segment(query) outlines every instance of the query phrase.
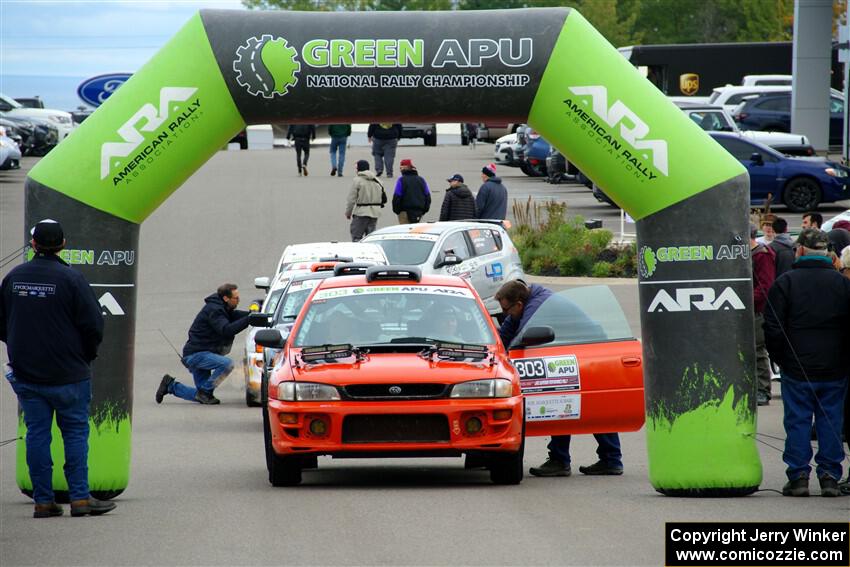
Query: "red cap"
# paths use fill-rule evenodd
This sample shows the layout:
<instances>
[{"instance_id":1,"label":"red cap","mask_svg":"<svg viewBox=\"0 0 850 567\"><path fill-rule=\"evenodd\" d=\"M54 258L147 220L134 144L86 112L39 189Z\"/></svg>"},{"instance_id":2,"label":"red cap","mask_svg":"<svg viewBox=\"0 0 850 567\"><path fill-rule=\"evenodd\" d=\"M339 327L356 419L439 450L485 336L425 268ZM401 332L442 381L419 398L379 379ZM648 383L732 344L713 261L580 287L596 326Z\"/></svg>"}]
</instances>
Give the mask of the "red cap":
<instances>
[{"instance_id":1,"label":"red cap","mask_svg":"<svg viewBox=\"0 0 850 567\"><path fill-rule=\"evenodd\" d=\"M400 160L400 166L403 167L414 167L413 164L412 160L408 158L407 158Z\"/></svg>"}]
</instances>

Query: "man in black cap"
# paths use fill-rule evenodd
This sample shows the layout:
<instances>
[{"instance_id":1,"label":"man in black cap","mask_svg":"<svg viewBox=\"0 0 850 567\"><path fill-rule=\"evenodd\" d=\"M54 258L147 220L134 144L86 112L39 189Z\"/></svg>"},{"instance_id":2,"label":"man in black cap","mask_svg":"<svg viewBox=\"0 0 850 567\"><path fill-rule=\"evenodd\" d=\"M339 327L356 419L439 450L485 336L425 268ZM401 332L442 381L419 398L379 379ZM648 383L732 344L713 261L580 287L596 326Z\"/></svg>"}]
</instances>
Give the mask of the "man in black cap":
<instances>
[{"instance_id":1,"label":"man in black cap","mask_svg":"<svg viewBox=\"0 0 850 567\"><path fill-rule=\"evenodd\" d=\"M31 230L31 244L35 252L33 259L12 269L0 285L0 340L6 343L10 370L6 375L18 398L26 426L26 458L33 486L34 518L44 518L63 515L63 508L56 503L52 486L53 466L50 452L52 423L55 418L63 439L65 455L65 471L73 516L101 515L115 508L115 504L94 499L89 492L88 469L89 410L92 393L90 364L94 360L103 337L103 319L101 309L91 288L83 276L63 261L57 254L66 246L63 231L59 222L46 218Z\"/></svg>"},{"instance_id":2,"label":"man in black cap","mask_svg":"<svg viewBox=\"0 0 850 567\"><path fill-rule=\"evenodd\" d=\"M844 400L850 375L850 282L834 269L828 250L828 235L819 229L808 228L802 230L797 240L796 259L792 269L778 277L769 291L764 317L766 345L771 358L780 368L786 437L783 457L788 481L783 488L784 496L809 496L810 461L812 457L811 432L813 418L818 440L817 472L822 496L840 496L838 481L841 477L844 454L841 438Z\"/></svg>"},{"instance_id":3,"label":"man in black cap","mask_svg":"<svg viewBox=\"0 0 850 567\"><path fill-rule=\"evenodd\" d=\"M350 231L353 242L357 242L375 230L377 221L380 215L380 210L387 203L387 197L382 184L374 172L369 170L369 162L365 160L359 160L356 165L357 172L347 199L345 217L351 220Z\"/></svg>"},{"instance_id":4,"label":"man in black cap","mask_svg":"<svg viewBox=\"0 0 850 567\"><path fill-rule=\"evenodd\" d=\"M439 221L450 221L472 219L476 219L476 208L475 199L469 188L464 183L464 177L457 173L446 180L451 184L446 193L441 209Z\"/></svg>"}]
</instances>

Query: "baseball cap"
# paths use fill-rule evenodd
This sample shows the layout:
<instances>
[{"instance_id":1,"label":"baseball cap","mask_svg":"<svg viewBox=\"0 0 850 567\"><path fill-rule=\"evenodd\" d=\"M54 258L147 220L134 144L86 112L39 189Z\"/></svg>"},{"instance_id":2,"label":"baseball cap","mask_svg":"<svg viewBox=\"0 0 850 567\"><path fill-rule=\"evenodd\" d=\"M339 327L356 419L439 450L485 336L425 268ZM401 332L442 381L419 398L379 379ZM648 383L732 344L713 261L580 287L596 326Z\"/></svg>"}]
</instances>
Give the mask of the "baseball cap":
<instances>
[{"instance_id":1,"label":"baseball cap","mask_svg":"<svg viewBox=\"0 0 850 567\"><path fill-rule=\"evenodd\" d=\"M456 173L446 180L450 182L453 181L464 182L464 177L460 174Z\"/></svg>"},{"instance_id":2,"label":"baseball cap","mask_svg":"<svg viewBox=\"0 0 850 567\"><path fill-rule=\"evenodd\" d=\"M803 230L802 230L797 240L797 244L813 250L828 250L829 240L827 233L821 230L813 228L808 228Z\"/></svg>"},{"instance_id":3,"label":"baseball cap","mask_svg":"<svg viewBox=\"0 0 850 567\"><path fill-rule=\"evenodd\" d=\"M31 230L31 234L36 244L49 248L53 248L62 246L64 239L64 233L60 223L52 219L44 219L36 224Z\"/></svg>"},{"instance_id":4,"label":"baseball cap","mask_svg":"<svg viewBox=\"0 0 850 567\"><path fill-rule=\"evenodd\" d=\"M403 167L414 167L412 160L408 158L407 158L400 160L400 166Z\"/></svg>"}]
</instances>

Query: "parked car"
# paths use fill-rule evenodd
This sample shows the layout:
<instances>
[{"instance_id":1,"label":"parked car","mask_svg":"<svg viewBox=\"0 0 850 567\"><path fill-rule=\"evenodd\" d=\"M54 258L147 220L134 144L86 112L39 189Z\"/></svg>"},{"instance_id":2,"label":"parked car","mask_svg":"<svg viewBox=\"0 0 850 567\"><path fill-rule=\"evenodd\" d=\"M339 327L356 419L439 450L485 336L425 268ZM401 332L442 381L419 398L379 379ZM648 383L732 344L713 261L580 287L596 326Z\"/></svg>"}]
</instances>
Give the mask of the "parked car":
<instances>
[{"instance_id":1,"label":"parked car","mask_svg":"<svg viewBox=\"0 0 850 567\"><path fill-rule=\"evenodd\" d=\"M7 136L4 128L0 127L0 170L18 169L20 166L21 153L18 145L14 140Z\"/></svg>"},{"instance_id":2,"label":"parked car","mask_svg":"<svg viewBox=\"0 0 850 567\"><path fill-rule=\"evenodd\" d=\"M4 112L7 117L16 117L46 119L52 123L58 130L58 140L60 141L66 137L76 126L73 121L70 113L58 110L39 108L28 108L23 106L10 97L0 94L0 111Z\"/></svg>"},{"instance_id":3,"label":"parked car","mask_svg":"<svg viewBox=\"0 0 850 567\"><path fill-rule=\"evenodd\" d=\"M494 295L505 281L525 278L519 254L507 231L509 224L505 221L459 221L397 225L377 230L364 239L364 243L376 244L383 248L389 263L416 266L425 274L446 275L456 275L468 280L480 296L491 314L501 314L501 308Z\"/></svg>"},{"instance_id":4,"label":"parked car","mask_svg":"<svg viewBox=\"0 0 850 567\"><path fill-rule=\"evenodd\" d=\"M45 108L42 100L37 96L33 97L15 97L15 101L21 105L27 108L38 108L42 109Z\"/></svg>"},{"instance_id":5,"label":"parked car","mask_svg":"<svg viewBox=\"0 0 850 567\"><path fill-rule=\"evenodd\" d=\"M762 204L770 193L776 203L783 203L793 212L803 212L816 209L820 203L838 201L850 198L850 176L850 169L835 162L816 157L808 158L790 157L760 143L729 133L710 132L709 135L747 168L750 179L750 200L752 204Z\"/></svg>"},{"instance_id":6,"label":"parked car","mask_svg":"<svg viewBox=\"0 0 850 567\"><path fill-rule=\"evenodd\" d=\"M42 118L30 117L26 117L15 114L4 112L0 112L0 117L5 121L11 122L18 130L22 137L22 143L21 150L24 155L44 156L58 143L58 128L50 121Z\"/></svg>"},{"instance_id":7,"label":"parked car","mask_svg":"<svg viewBox=\"0 0 850 567\"><path fill-rule=\"evenodd\" d=\"M495 143L494 150L494 162L498 165L504 165L510 167L518 167L522 164L524 157L524 145L519 144L517 132L500 137Z\"/></svg>"},{"instance_id":8,"label":"parked car","mask_svg":"<svg viewBox=\"0 0 850 567\"><path fill-rule=\"evenodd\" d=\"M806 136L781 132L768 132L756 130L743 130L739 128L732 116L722 106L684 103L679 102L677 106L690 118L704 130L711 131L732 132L747 138L767 145L783 153L791 155L811 156L815 154L814 149L809 142Z\"/></svg>"},{"instance_id":9,"label":"parked car","mask_svg":"<svg viewBox=\"0 0 850 567\"><path fill-rule=\"evenodd\" d=\"M19 147L23 153L23 142L25 134L22 128L17 124L0 117L0 127L6 136L13 140Z\"/></svg>"},{"instance_id":10,"label":"parked car","mask_svg":"<svg viewBox=\"0 0 850 567\"><path fill-rule=\"evenodd\" d=\"M424 144L427 146L437 146L437 133L436 124L402 124L402 131L401 138L423 138Z\"/></svg>"},{"instance_id":11,"label":"parked car","mask_svg":"<svg viewBox=\"0 0 850 567\"><path fill-rule=\"evenodd\" d=\"M546 158L549 154L550 144L544 139L534 129L527 125L521 125L517 131L517 144L521 146L520 152L522 156L519 167L527 175L533 177L544 177L547 175L546 168Z\"/></svg>"},{"instance_id":12,"label":"parked car","mask_svg":"<svg viewBox=\"0 0 850 567\"><path fill-rule=\"evenodd\" d=\"M766 86L762 85L744 86L738 86L726 85L728 86L714 88L708 102L713 105L724 106L728 112L732 112L738 104L742 102L748 97L766 95L764 94L791 93L791 85L781 86ZM829 89L832 95L841 97L842 93L834 89Z\"/></svg>"},{"instance_id":13,"label":"parked car","mask_svg":"<svg viewBox=\"0 0 850 567\"><path fill-rule=\"evenodd\" d=\"M842 220L850 221L850 209L849 209L827 220L825 220L821 228L825 231L830 231L835 223Z\"/></svg>"},{"instance_id":14,"label":"parked car","mask_svg":"<svg viewBox=\"0 0 850 567\"><path fill-rule=\"evenodd\" d=\"M497 140L503 136L514 133L516 132L520 125L511 123L507 124L489 123L479 123L479 140L488 142L492 142Z\"/></svg>"},{"instance_id":15,"label":"parked car","mask_svg":"<svg viewBox=\"0 0 850 567\"><path fill-rule=\"evenodd\" d=\"M752 130L760 130L782 132L790 132L791 124L791 92L783 92L763 95L746 99L733 110L732 115L742 126ZM837 146L842 144L843 134L844 105L842 96L830 95L829 145Z\"/></svg>"},{"instance_id":16,"label":"parked car","mask_svg":"<svg viewBox=\"0 0 850 567\"><path fill-rule=\"evenodd\" d=\"M762 75L745 75L742 80L741 85L744 86L788 86L792 85L792 75L782 74L764 74Z\"/></svg>"}]
</instances>

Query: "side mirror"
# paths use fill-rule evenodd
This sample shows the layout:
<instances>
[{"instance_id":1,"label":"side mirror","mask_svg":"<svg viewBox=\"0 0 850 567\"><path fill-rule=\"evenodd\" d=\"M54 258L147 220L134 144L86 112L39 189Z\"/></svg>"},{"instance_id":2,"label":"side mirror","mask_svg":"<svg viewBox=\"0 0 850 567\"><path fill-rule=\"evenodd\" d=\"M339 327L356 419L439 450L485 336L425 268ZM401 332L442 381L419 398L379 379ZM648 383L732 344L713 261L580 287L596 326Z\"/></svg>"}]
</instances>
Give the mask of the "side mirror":
<instances>
[{"instance_id":1,"label":"side mirror","mask_svg":"<svg viewBox=\"0 0 850 567\"><path fill-rule=\"evenodd\" d=\"M755 153L751 154L750 159L754 164L759 165L764 165L764 163L763 158L761 154L757 152L753 152Z\"/></svg>"},{"instance_id":2,"label":"side mirror","mask_svg":"<svg viewBox=\"0 0 850 567\"><path fill-rule=\"evenodd\" d=\"M440 268L445 266L461 264L462 260L457 256L453 254L446 254L440 259L435 263L435 268Z\"/></svg>"},{"instance_id":3,"label":"side mirror","mask_svg":"<svg viewBox=\"0 0 850 567\"><path fill-rule=\"evenodd\" d=\"M270 286L270 277L258 277L254 279L254 284L256 288L261 289L268 290Z\"/></svg>"},{"instance_id":4,"label":"side mirror","mask_svg":"<svg viewBox=\"0 0 850 567\"><path fill-rule=\"evenodd\" d=\"M269 348L283 348L285 344L285 340L278 329L264 329L258 331L255 335L254 339L256 344Z\"/></svg>"},{"instance_id":5,"label":"side mirror","mask_svg":"<svg viewBox=\"0 0 850 567\"><path fill-rule=\"evenodd\" d=\"M266 327L266 328L271 326L271 319L269 314L265 313L250 313L248 317L249 319L249 325L252 327Z\"/></svg>"},{"instance_id":6,"label":"side mirror","mask_svg":"<svg viewBox=\"0 0 850 567\"><path fill-rule=\"evenodd\" d=\"M544 344L554 341L554 330L548 326L537 326L526 329L519 338L519 339L512 344L510 348L522 348Z\"/></svg>"}]
</instances>

